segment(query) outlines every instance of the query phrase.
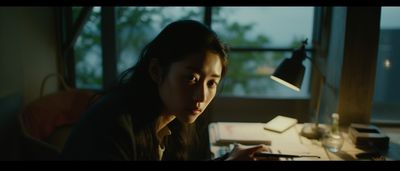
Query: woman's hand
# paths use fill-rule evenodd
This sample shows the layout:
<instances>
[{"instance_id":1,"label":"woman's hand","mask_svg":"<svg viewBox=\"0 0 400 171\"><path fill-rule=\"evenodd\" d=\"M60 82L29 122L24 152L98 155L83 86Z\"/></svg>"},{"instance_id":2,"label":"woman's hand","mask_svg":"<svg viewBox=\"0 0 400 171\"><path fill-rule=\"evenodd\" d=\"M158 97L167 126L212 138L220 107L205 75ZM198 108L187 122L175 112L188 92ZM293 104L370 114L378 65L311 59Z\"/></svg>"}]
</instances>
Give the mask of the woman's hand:
<instances>
[{"instance_id":1,"label":"woman's hand","mask_svg":"<svg viewBox=\"0 0 400 171\"><path fill-rule=\"evenodd\" d=\"M234 144L234 146L228 158L226 159L227 161L232 160L252 161L263 160L279 160L279 158L273 157L269 158L265 157L254 157L254 153L264 151L270 152L271 151L266 145L262 144L255 146L247 146L239 144Z\"/></svg>"}]
</instances>

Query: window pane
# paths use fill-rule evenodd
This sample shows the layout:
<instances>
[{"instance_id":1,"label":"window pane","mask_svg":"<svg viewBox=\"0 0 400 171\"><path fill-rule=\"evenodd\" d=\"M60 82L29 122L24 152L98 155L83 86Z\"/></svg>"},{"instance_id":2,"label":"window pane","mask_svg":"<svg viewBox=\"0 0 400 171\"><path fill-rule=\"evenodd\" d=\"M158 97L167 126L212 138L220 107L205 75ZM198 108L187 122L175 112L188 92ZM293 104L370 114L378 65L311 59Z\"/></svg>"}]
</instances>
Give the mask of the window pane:
<instances>
[{"instance_id":1,"label":"window pane","mask_svg":"<svg viewBox=\"0 0 400 171\"><path fill-rule=\"evenodd\" d=\"M117 69L119 73L134 65L138 59L139 54L143 47L148 43L168 24L176 20L183 19L190 19L200 21L202 21L204 13L203 8L197 7L116 7L117 16L116 14L117 46L117 50L119 54L117 61Z\"/></svg>"},{"instance_id":2,"label":"window pane","mask_svg":"<svg viewBox=\"0 0 400 171\"><path fill-rule=\"evenodd\" d=\"M229 57L229 63L227 76L224 81L222 95L227 96L236 96L259 97L288 98L308 98L309 92L308 88L310 80L310 62L307 60L302 63L306 68L303 84L300 92L295 91L280 84L270 79L270 76L283 59L290 56L293 52L236 52L238 53L232 52Z\"/></svg>"},{"instance_id":3,"label":"window pane","mask_svg":"<svg viewBox=\"0 0 400 171\"><path fill-rule=\"evenodd\" d=\"M92 12L88 20L84 26L74 46L75 65L76 79L76 87L79 88L100 89L102 86L102 61L101 38L100 19L100 15L101 7L94 7Z\"/></svg>"},{"instance_id":4,"label":"window pane","mask_svg":"<svg viewBox=\"0 0 400 171\"><path fill-rule=\"evenodd\" d=\"M232 47L249 47L284 48L291 49L298 48L300 42L307 38L309 43L307 48L312 48L311 44L313 27L314 7L217 7L213 8L212 21L212 26L222 40ZM309 94L310 69L308 60L304 61L306 71L300 93L290 89L272 81L269 77L278 65L283 61L284 57L290 58L292 54L291 50L285 53L281 52L261 52L235 53L233 50L230 55L230 59L227 80L226 90L223 91L223 95L244 96L253 96L279 98L308 98ZM258 73L260 70L262 74Z\"/></svg>"},{"instance_id":5,"label":"window pane","mask_svg":"<svg viewBox=\"0 0 400 171\"><path fill-rule=\"evenodd\" d=\"M294 44L306 38L312 40L313 21L314 11L314 7L223 7L217 8L213 8L212 22L212 26L220 36L224 40L231 46L264 46L270 48L286 48L293 47Z\"/></svg>"},{"instance_id":6,"label":"window pane","mask_svg":"<svg viewBox=\"0 0 400 171\"><path fill-rule=\"evenodd\" d=\"M372 120L390 121L400 121L400 92L398 88L400 87L400 81L398 78L400 71L400 23L398 19L400 18L400 7L383 7L381 13L381 17L380 36L378 54L376 71L375 82L375 89L373 103Z\"/></svg>"}]
</instances>

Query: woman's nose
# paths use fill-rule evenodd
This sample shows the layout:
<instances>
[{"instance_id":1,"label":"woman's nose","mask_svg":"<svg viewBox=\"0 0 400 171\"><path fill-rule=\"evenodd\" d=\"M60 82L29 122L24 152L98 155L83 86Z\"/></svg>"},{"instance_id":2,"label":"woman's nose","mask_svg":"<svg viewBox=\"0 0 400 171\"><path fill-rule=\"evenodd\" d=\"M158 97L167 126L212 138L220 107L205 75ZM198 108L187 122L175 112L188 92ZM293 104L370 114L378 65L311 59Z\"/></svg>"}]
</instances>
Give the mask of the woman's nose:
<instances>
[{"instance_id":1,"label":"woman's nose","mask_svg":"<svg viewBox=\"0 0 400 171\"><path fill-rule=\"evenodd\" d=\"M204 102L206 97L206 86L202 85L198 85L200 86L197 86L195 91L193 97L196 102Z\"/></svg>"}]
</instances>

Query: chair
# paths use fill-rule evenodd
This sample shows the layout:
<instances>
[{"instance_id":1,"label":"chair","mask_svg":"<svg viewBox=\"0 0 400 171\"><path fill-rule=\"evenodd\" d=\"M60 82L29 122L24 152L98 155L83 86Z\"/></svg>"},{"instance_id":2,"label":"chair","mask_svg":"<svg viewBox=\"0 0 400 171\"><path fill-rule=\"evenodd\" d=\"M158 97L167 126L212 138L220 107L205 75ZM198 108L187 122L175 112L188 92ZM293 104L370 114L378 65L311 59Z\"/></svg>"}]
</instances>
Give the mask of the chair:
<instances>
[{"instance_id":1,"label":"chair","mask_svg":"<svg viewBox=\"0 0 400 171\"><path fill-rule=\"evenodd\" d=\"M61 76L54 74L48 76L43 80L40 93L40 98L32 102L25 106L20 115L20 119L23 132L34 141L39 141L54 147L59 151L61 151L73 125L78 121L80 117L97 97L95 91L73 89L67 86ZM47 95L43 95L43 91L46 80L53 76L58 76L66 90L53 93Z\"/></svg>"}]
</instances>

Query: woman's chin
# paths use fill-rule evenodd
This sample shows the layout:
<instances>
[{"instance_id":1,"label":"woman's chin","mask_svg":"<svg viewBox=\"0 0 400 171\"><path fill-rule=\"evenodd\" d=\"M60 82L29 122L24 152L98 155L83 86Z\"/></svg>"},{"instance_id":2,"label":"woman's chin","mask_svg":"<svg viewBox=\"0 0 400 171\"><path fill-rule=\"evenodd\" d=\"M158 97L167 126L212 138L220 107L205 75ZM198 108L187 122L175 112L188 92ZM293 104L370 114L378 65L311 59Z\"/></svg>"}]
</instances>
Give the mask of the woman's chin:
<instances>
[{"instance_id":1,"label":"woman's chin","mask_svg":"<svg viewBox=\"0 0 400 171\"><path fill-rule=\"evenodd\" d=\"M194 123L199 115L188 115L184 117L179 117L178 119L182 122L187 124L191 124Z\"/></svg>"}]
</instances>

